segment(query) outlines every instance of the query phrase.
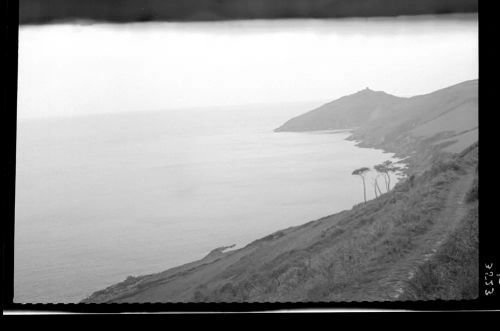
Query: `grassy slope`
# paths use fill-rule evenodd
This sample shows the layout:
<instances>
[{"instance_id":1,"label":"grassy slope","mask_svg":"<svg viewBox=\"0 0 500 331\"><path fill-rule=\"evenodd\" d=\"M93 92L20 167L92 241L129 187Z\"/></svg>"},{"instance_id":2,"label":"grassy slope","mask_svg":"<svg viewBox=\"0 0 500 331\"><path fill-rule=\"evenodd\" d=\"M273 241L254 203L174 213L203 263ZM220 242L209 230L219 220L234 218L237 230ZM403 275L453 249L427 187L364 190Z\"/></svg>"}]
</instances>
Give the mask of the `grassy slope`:
<instances>
[{"instance_id":1,"label":"grassy slope","mask_svg":"<svg viewBox=\"0 0 500 331\"><path fill-rule=\"evenodd\" d=\"M443 150L454 153L459 152L471 144L477 141L478 115L478 80L470 80L424 95L412 97L385 112L385 116L371 122L355 131L351 139L361 141L360 146L382 148L392 152L396 152L399 156L411 156L410 164L416 171L425 169ZM467 134L474 131L475 135Z\"/></svg>"},{"instance_id":2,"label":"grassy slope","mask_svg":"<svg viewBox=\"0 0 500 331\"><path fill-rule=\"evenodd\" d=\"M448 239L428 262L418 267L415 277L407 282L407 289L401 298L406 300L453 299L473 299L478 297L478 244L478 178L476 173L472 187L467 193L464 203L467 203L467 212L465 216L460 222L456 230L452 232Z\"/></svg>"}]
</instances>

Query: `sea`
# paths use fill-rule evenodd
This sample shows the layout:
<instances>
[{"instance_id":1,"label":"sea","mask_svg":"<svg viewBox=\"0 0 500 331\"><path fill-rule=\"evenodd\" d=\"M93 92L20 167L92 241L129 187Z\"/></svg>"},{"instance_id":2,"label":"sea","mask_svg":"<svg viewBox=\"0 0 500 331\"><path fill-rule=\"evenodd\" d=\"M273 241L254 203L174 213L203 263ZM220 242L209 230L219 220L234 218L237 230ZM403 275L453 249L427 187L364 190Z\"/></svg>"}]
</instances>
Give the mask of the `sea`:
<instances>
[{"instance_id":1,"label":"sea","mask_svg":"<svg viewBox=\"0 0 500 331\"><path fill-rule=\"evenodd\" d=\"M17 132L17 159L16 169L14 301L24 303L77 302L96 291L133 276L157 272L202 258L213 249L234 244L236 249L280 229L298 225L347 209L363 201L363 188L361 178L351 175L354 169L393 159L393 155L377 149L359 148L354 141L348 140L349 132L276 133L272 131L289 118L309 110L318 105L301 103L212 108L204 108L71 116L19 120ZM367 180L367 199L373 199L373 187Z\"/></svg>"}]
</instances>

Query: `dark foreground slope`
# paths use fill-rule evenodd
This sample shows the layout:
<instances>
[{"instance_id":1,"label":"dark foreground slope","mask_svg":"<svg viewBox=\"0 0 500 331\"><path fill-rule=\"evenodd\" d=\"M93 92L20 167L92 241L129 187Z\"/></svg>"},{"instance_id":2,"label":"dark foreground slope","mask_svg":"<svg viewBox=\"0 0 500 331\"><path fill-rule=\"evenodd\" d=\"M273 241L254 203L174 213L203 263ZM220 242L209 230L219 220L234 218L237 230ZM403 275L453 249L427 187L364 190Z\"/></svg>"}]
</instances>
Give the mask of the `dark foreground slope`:
<instances>
[{"instance_id":1,"label":"dark foreground slope","mask_svg":"<svg viewBox=\"0 0 500 331\"><path fill-rule=\"evenodd\" d=\"M460 154L450 155L433 163L427 171L401 182L391 191L365 204L360 204L349 210L298 226L279 231L237 250L210 254L204 259L156 274L132 278L93 294L83 302L236 302L350 300L394 300L407 297L414 298L436 297L461 299L474 297L477 292L477 243L474 225L477 221L477 199L474 192L477 178L477 143ZM439 262L439 268L449 272L450 277L440 283L426 281L434 276L433 261L444 257L446 263ZM451 254L466 256L466 261L447 258ZM457 254L453 247L458 245L462 252Z\"/></svg>"}]
</instances>

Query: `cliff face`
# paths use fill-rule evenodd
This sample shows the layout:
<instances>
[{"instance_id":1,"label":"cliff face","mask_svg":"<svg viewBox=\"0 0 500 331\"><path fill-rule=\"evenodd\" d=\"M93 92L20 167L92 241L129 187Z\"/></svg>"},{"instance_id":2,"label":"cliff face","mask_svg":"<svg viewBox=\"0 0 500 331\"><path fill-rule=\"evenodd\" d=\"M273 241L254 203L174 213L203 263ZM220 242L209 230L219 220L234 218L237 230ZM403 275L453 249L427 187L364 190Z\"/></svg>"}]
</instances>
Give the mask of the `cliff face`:
<instances>
[{"instance_id":1,"label":"cliff face","mask_svg":"<svg viewBox=\"0 0 500 331\"><path fill-rule=\"evenodd\" d=\"M465 82L430 94L401 100L380 92L364 91L342 98L311 113L302 123L313 123L309 117L326 116L341 109L346 117L349 109L353 109L354 119L365 124L355 130L352 139L360 139L362 145L385 148L408 156L409 177L376 199L360 204L349 210L298 226L282 230L255 241L240 249L227 251L219 249L200 260L155 274L132 278L91 295L82 302L248 302L396 300L402 298L467 299L477 295L477 245L473 239L477 237L477 181L478 144L469 133L477 131L477 80ZM431 285L438 290L428 294L422 280L429 279L424 267L430 265L440 258L440 271L450 275L446 282ZM468 245L457 244L456 238L467 238ZM379 104L363 109L359 105L370 104L370 100ZM457 246L460 257L449 258L448 254L457 254ZM376 108L385 103L389 105L387 109ZM344 120L336 123L347 125Z\"/></svg>"}]
</instances>

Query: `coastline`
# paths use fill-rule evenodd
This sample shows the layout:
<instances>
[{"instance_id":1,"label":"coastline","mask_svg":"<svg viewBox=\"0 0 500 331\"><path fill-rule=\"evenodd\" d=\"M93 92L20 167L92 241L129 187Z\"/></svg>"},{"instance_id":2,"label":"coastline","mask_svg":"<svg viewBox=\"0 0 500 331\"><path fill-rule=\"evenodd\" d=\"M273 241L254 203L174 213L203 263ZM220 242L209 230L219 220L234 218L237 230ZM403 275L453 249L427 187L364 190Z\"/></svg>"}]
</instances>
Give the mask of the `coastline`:
<instances>
[{"instance_id":1,"label":"coastline","mask_svg":"<svg viewBox=\"0 0 500 331\"><path fill-rule=\"evenodd\" d=\"M456 205L461 199L454 196L469 197L473 178L477 186L477 142L459 154L437 164L416 179L405 180L397 184L392 190L376 199L356 205L350 209L278 231L250 243L242 248L223 252L158 273L135 277L100 290L83 299L82 303L218 302L233 302L334 301L384 301L398 299L406 289L406 285L401 283L401 273L419 274L412 269L425 262L454 238L454 233L462 235L462 217L478 203L473 201L464 206ZM340 287L332 292L329 288L335 284ZM452 213L437 223L444 213ZM423 244L430 240L436 244ZM329 267L330 262L335 264L334 268Z\"/></svg>"},{"instance_id":2,"label":"coastline","mask_svg":"<svg viewBox=\"0 0 500 331\"><path fill-rule=\"evenodd\" d=\"M241 248L233 249L234 245L218 247L208 252L203 258L174 267L165 270L158 273L127 277L124 281L114 284L102 290L94 292L80 302L84 303L92 302L97 297L111 297L115 300L124 300L142 290L156 285L160 279L162 283L167 279L178 277L181 274L188 273L201 267L234 255L241 255L249 250L251 251L255 245L282 237L287 233L336 216L348 212L358 209L361 204L359 203L350 209L341 210L337 213L306 222L303 224L276 231L264 237L256 239ZM397 182L402 182L414 172L416 165L412 160L413 151L401 149L397 151L389 146L369 143L362 140L358 140L354 129L342 129L326 132L321 132L321 134L348 132L352 132L345 140L355 141L357 147L364 148L373 148L381 150L385 153L390 153L401 160L394 163L402 163L406 166L400 170L404 177Z\"/></svg>"}]
</instances>

